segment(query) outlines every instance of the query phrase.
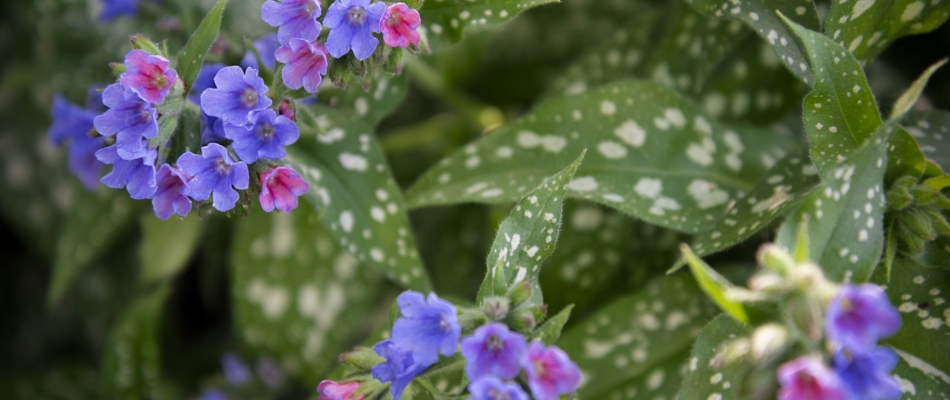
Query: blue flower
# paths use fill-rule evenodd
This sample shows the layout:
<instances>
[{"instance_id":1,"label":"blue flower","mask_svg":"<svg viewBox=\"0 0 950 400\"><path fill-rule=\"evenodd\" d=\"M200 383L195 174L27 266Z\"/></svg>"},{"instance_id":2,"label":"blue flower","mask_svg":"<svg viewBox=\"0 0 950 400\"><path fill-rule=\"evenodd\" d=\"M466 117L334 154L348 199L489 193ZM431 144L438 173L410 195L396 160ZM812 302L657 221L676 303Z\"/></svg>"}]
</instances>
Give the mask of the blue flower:
<instances>
[{"instance_id":1,"label":"blue flower","mask_svg":"<svg viewBox=\"0 0 950 400\"><path fill-rule=\"evenodd\" d=\"M186 194L196 200L203 201L214 195L213 202L214 208L220 211L232 210L239 197L238 193L232 188L243 190L248 189L249 179L248 165L243 162L234 162L224 147L215 143L211 143L201 149L201 156L188 152L182 154L177 161L179 168L185 173L193 177L187 184Z\"/></svg>"},{"instance_id":2,"label":"blue flower","mask_svg":"<svg viewBox=\"0 0 950 400\"><path fill-rule=\"evenodd\" d=\"M163 164L160 168L156 176L157 186L156 192L152 195L152 205L157 217L163 220L167 220L171 215L176 213L182 217L187 216L192 207L192 202L184 194L186 184L191 178L180 170L167 164Z\"/></svg>"},{"instance_id":3,"label":"blue flower","mask_svg":"<svg viewBox=\"0 0 950 400\"><path fill-rule=\"evenodd\" d=\"M226 123L237 125L242 125L246 124L251 113L255 111L263 110L271 105L271 99L265 95L268 89L263 80L258 75L258 71L253 68L247 68L246 72L242 72L241 68L236 66L231 66L221 69L214 78L216 88L205 90L200 97L201 109L210 116L220 118Z\"/></svg>"},{"instance_id":4,"label":"blue flower","mask_svg":"<svg viewBox=\"0 0 950 400\"><path fill-rule=\"evenodd\" d=\"M108 86L103 84L93 84L87 90L87 95L85 99L85 105L86 109L100 113L105 112L107 109L102 101L102 92Z\"/></svg>"},{"instance_id":5,"label":"blue flower","mask_svg":"<svg viewBox=\"0 0 950 400\"><path fill-rule=\"evenodd\" d=\"M371 34L380 32L380 22L387 6L382 2L370 4L370 0L338 0L329 7L323 23L331 30L325 45L333 58L338 58L343 56L352 49L354 54L358 60L365 60L374 52L378 44L378 39Z\"/></svg>"},{"instance_id":6,"label":"blue flower","mask_svg":"<svg viewBox=\"0 0 950 400\"><path fill-rule=\"evenodd\" d=\"M402 317L395 321L392 331L392 340L402 349L411 352L416 363L427 367L437 362L440 354L450 356L455 353L459 341L461 330L456 309L452 304L437 297L434 293L430 293L426 301L421 293L410 291L405 291L397 299Z\"/></svg>"},{"instance_id":7,"label":"blue flower","mask_svg":"<svg viewBox=\"0 0 950 400\"><path fill-rule=\"evenodd\" d=\"M278 39L276 33L269 33L259 38L252 43L265 67L273 69L276 63L275 56L275 52L278 46ZM253 52L247 50L240 64L243 67L249 67L257 69L261 69Z\"/></svg>"},{"instance_id":8,"label":"blue flower","mask_svg":"<svg viewBox=\"0 0 950 400\"><path fill-rule=\"evenodd\" d=\"M293 144L299 137L299 130L295 123L283 115L279 116L271 109L267 109L252 114L250 124L239 126L225 123L224 128L227 138L233 141L231 147L244 162L252 163L261 158L280 159L286 156L286 152L283 146Z\"/></svg>"},{"instance_id":9,"label":"blue flower","mask_svg":"<svg viewBox=\"0 0 950 400\"><path fill-rule=\"evenodd\" d=\"M107 186L118 189L125 186L132 199L143 199L150 198L155 192L157 187L154 163L157 156L156 149L148 149L142 158L129 160L119 157L117 145L113 145L99 150L95 153L98 160L104 163L113 165L113 170L102 178L101 182Z\"/></svg>"},{"instance_id":10,"label":"blue flower","mask_svg":"<svg viewBox=\"0 0 950 400\"><path fill-rule=\"evenodd\" d=\"M75 138L69 148L68 169L79 178L82 183L87 189L92 190L98 185L102 169L106 166L96 158L96 152L106 146L105 139L101 137L94 137L85 136Z\"/></svg>"},{"instance_id":11,"label":"blue flower","mask_svg":"<svg viewBox=\"0 0 950 400\"><path fill-rule=\"evenodd\" d=\"M468 386L472 396L472 400L529 400L528 396L518 384L513 382L505 382L493 377L488 378L476 381Z\"/></svg>"},{"instance_id":12,"label":"blue flower","mask_svg":"<svg viewBox=\"0 0 950 400\"><path fill-rule=\"evenodd\" d=\"M321 13L320 3L316 0L284 0L280 2L269 0L262 5L262 19L271 26L278 27L278 39L281 44L287 44L292 39L298 38L310 41L316 40L320 32L320 25L317 20Z\"/></svg>"},{"instance_id":13,"label":"blue flower","mask_svg":"<svg viewBox=\"0 0 950 400\"><path fill-rule=\"evenodd\" d=\"M69 157L68 164L69 168L80 180L87 189L94 190L99 181L100 173L105 164L99 162L94 153L105 146L105 140L100 137L92 137L88 135L94 126L94 122L97 112L74 105L58 94L53 99L52 117L53 123L48 132L49 139L55 145L61 145L69 141Z\"/></svg>"},{"instance_id":14,"label":"blue flower","mask_svg":"<svg viewBox=\"0 0 950 400\"><path fill-rule=\"evenodd\" d=\"M107 21L124 15L135 16L138 9L138 0L101 0L102 8L98 16L99 21Z\"/></svg>"},{"instance_id":15,"label":"blue flower","mask_svg":"<svg viewBox=\"0 0 950 400\"><path fill-rule=\"evenodd\" d=\"M213 142L225 140L226 136L223 122L218 118L207 115L204 111L201 111L202 120L201 143L204 145Z\"/></svg>"},{"instance_id":16,"label":"blue flower","mask_svg":"<svg viewBox=\"0 0 950 400\"><path fill-rule=\"evenodd\" d=\"M200 397L200 400L227 400L226 394L222 391L218 389L211 389L203 392Z\"/></svg>"},{"instance_id":17,"label":"blue flower","mask_svg":"<svg viewBox=\"0 0 950 400\"><path fill-rule=\"evenodd\" d=\"M890 302L883 289L873 284L865 284L858 286L851 284L846 284L841 286L838 293L828 305L825 321L827 337L835 346L839 346L856 353L868 353L875 348L878 340L895 334L900 328L902 321L899 312Z\"/></svg>"},{"instance_id":18,"label":"blue flower","mask_svg":"<svg viewBox=\"0 0 950 400\"><path fill-rule=\"evenodd\" d=\"M477 381L483 377L490 376L509 379L517 376L521 367L520 363L527 350L527 343L521 335L510 331L505 325L498 323L490 323L477 328L473 335L465 338L461 344L461 351L466 360L466 373L470 381Z\"/></svg>"},{"instance_id":19,"label":"blue flower","mask_svg":"<svg viewBox=\"0 0 950 400\"><path fill-rule=\"evenodd\" d=\"M116 135L116 143L119 156L127 160L142 158L148 148L146 139L154 138L158 134L157 117L157 111L147 102L142 99L132 90L123 88L121 84L113 84L106 88L103 94L103 103L110 109L103 114L95 118L94 123L97 131L104 136L111 136Z\"/></svg>"},{"instance_id":20,"label":"blue flower","mask_svg":"<svg viewBox=\"0 0 950 400\"><path fill-rule=\"evenodd\" d=\"M890 349L883 347L879 347L868 354L850 354L846 351L838 351L833 358L833 364L838 374L850 389L852 400L900 400L902 393L900 384L890 373L898 363L898 356Z\"/></svg>"},{"instance_id":21,"label":"blue flower","mask_svg":"<svg viewBox=\"0 0 950 400\"><path fill-rule=\"evenodd\" d=\"M215 77L218 72L226 66L223 64L210 64L202 66L188 93L187 99L193 103L200 106L200 96L205 90L216 87L214 80Z\"/></svg>"},{"instance_id":22,"label":"blue flower","mask_svg":"<svg viewBox=\"0 0 950 400\"><path fill-rule=\"evenodd\" d=\"M398 400L406 386L411 382L414 377L429 366L423 366L415 363L411 352L402 349L392 340L386 340L377 344L373 347L374 351L382 358L387 361L375 365L372 369L372 377L382 382L391 382L390 391L394 400Z\"/></svg>"},{"instance_id":23,"label":"blue flower","mask_svg":"<svg viewBox=\"0 0 950 400\"><path fill-rule=\"evenodd\" d=\"M249 382L252 378L252 373L250 369L239 356L233 353L226 353L221 360L221 366L224 373L225 379L228 383L234 386L240 386Z\"/></svg>"}]
</instances>

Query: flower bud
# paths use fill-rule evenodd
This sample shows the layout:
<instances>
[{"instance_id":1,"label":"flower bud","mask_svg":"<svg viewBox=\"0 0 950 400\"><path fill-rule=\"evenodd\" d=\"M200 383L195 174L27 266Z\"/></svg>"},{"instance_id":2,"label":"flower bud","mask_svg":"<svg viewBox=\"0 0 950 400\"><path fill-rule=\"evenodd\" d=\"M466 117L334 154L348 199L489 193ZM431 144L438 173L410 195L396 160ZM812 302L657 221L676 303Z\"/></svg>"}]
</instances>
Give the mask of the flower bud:
<instances>
[{"instance_id":1,"label":"flower bud","mask_svg":"<svg viewBox=\"0 0 950 400\"><path fill-rule=\"evenodd\" d=\"M814 341L820 340L823 334L823 329L822 307L815 300L808 296L802 295L796 295L789 299L786 306L792 320L801 332L802 332L809 338Z\"/></svg>"},{"instance_id":2,"label":"flower bud","mask_svg":"<svg viewBox=\"0 0 950 400\"><path fill-rule=\"evenodd\" d=\"M164 54L158 46L145 37L141 35L135 35L130 38L133 49L140 49L145 51L150 54L155 55L164 56Z\"/></svg>"},{"instance_id":3,"label":"flower bud","mask_svg":"<svg viewBox=\"0 0 950 400\"><path fill-rule=\"evenodd\" d=\"M504 319L508 312L510 303L508 299L503 297L492 296L485 299L480 310L492 320L497 321Z\"/></svg>"},{"instance_id":4,"label":"flower bud","mask_svg":"<svg viewBox=\"0 0 950 400\"><path fill-rule=\"evenodd\" d=\"M288 118L295 121L295 109L293 105L290 101L286 100L280 103L279 110L279 114Z\"/></svg>"},{"instance_id":5,"label":"flower bud","mask_svg":"<svg viewBox=\"0 0 950 400\"><path fill-rule=\"evenodd\" d=\"M933 203L937 201L938 197L941 196L940 192L926 185L917 185L910 189L910 190L915 202L920 205L928 205Z\"/></svg>"},{"instance_id":6,"label":"flower bud","mask_svg":"<svg viewBox=\"0 0 950 400\"><path fill-rule=\"evenodd\" d=\"M886 193L886 197L888 208L895 210L901 210L909 206L914 201L914 197L907 188L895 186Z\"/></svg>"},{"instance_id":7,"label":"flower bud","mask_svg":"<svg viewBox=\"0 0 950 400\"><path fill-rule=\"evenodd\" d=\"M357 347L351 352L341 354L339 360L346 364L361 370L368 370L380 363L386 361L377 355L376 352L369 348L363 347Z\"/></svg>"},{"instance_id":8,"label":"flower bud","mask_svg":"<svg viewBox=\"0 0 950 400\"><path fill-rule=\"evenodd\" d=\"M789 279L798 287L806 291L810 290L817 286L824 284L826 280L822 271L818 266L810 262L798 264L789 272Z\"/></svg>"},{"instance_id":9,"label":"flower bud","mask_svg":"<svg viewBox=\"0 0 950 400\"><path fill-rule=\"evenodd\" d=\"M506 320L507 325L511 327L514 330L520 332L529 332L533 330L539 320L536 316L536 312L532 310L534 307L530 308L517 310L509 314L508 318Z\"/></svg>"},{"instance_id":10,"label":"flower bud","mask_svg":"<svg viewBox=\"0 0 950 400\"><path fill-rule=\"evenodd\" d=\"M904 224L900 224L898 231L899 238L907 245L910 249L919 254L923 254L925 250L926 241L918 236L914 233L909 230Z\"/></svg>"},{"instance_id":11,"label":"flower bud","mask_svg":"<svg viewBox=\"0 0 950 400\"><path fill-rule=\"evenodd\" d=\"M752 334L750 341L750 354L753 362L760 365L765 365L781 356L787 346L789 337L788 330L783 326L775 323L771 323L758 327Z\"/></svg>"},{"instance_id":12,"label":"flower bud","mask_svg":"<svg viewBox=\"0 0 950 400\"><path fill-rule=\"evenodd\" d=\"M523 280L512 287L509 291L507 296L511 301L512 307L517 307L526 302L530 299L532 292L531 282L527 280Z\"/></svg>"},{"instance_id":13,"label":"flower bud","mask_svg":"<svg viewBox=\"0 0 950 400\"><path fill-rule=\"evenodd\" d=\"M489 317L481 310L473 308L462 307L458 307L459 317L459 322L463 331L466 332L471 332L476 328L490 321Z\"/></svg>"},{"instance_id":14,"label":"flower bud","mask_svg":"<svg viewBox=\"0 0 950 400\"><path fill-rule=\"evenodd\" d=\"M775 273L770 271L763 271L753 275L748 282L748 286L751 290L759 292L768 293L779 294L787 292L789 290L789 286L785 280L782 277Z\"/></svg>"},{"instance_id":15,"label":"flower bud","mask_svg":"<svg viewBox=\"0 0 950 400\"><path fill-rule=\"evenodd\" d=\"M757 255L757 258L760 264L770 269L783 275L787 274L794 269L796 265L791 255L785 250L779 246L774 244L766 244L761 246Z\"/></svg>"},{"instance_id":16,"label":"flower bud","mask_svg":"<svg viewBox=\"0 0 950 400\"><path fill-rule=\"evenodd\" d=\"M933 225L927 215L917 209L912 209L907 212L901 214L900 219L902 225L912 233L925 241L931 241L935 239L937 235Z\"/></svg>"},{"instance_id":17,"label":"flower bud","mask_svg":"<svg viewBox=\"0 0 950 400\"><path fill-rule=\"evenodd\" d=\"M939 211L931 209L928 209L924 211L930 219L936 232L941 235L950 235L950 226L945 215Z\"/></svg>"}]
</instances>

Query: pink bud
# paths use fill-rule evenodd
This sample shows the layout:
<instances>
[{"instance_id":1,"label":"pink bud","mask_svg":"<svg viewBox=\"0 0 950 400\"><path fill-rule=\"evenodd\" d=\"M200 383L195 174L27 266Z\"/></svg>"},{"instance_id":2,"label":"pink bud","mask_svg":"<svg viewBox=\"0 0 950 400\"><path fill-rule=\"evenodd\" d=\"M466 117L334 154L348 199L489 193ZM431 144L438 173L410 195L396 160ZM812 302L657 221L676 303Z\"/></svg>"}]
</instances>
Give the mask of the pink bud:
<instances>
[{"instance_id":1,"label":"pink bud","mask_svg":"<svg viewBox=\"0 0 950 400\"><path fill-rule=\"evenodd\" d=\"M362 400L364 396L351 397L354 392L360 387L360 382L355 382L339 383L334 381L324 380L318 386L317 391L321 394L317 400Z\"/></svg>"}]
</instances>

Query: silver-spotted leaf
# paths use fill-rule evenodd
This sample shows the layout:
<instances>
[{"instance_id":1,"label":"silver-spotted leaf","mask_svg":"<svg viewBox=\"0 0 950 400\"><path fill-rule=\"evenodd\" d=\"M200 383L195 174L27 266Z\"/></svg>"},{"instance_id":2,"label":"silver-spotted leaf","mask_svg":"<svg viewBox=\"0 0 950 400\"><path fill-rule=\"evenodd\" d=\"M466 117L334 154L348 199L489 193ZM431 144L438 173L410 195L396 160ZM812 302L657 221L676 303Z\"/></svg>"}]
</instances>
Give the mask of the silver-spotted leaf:
<instances>
[{"instance_id":1,"label":"silver-spotted leaf","mask_svg":"<svg viewBox=\"0 0 950 400\"><path fill-rule=\"evenodd\" d=\"M950 113L942 110L932 111L912 111L907 114L902 121L902 125L916 140L926 158L936 163L945 171L950 171Z\"/></svg>"},{"instance_id":2,"label":"silver-spotted leaf","mask_svg":"<svg viewBox=\"0 0 950 400\"><path fill-rule=\"evenodd\" d=\"M646 373L639 374L633 378L609 390L605 391L601 398L612 399L636 400L645 398L656 399L675 399L680 388L686 371L689 350L668 358L664 361L659 363Z\"/></svg>"},{"instance_id":3,"label":"silver-spotted leaf","mask_svg":"<svg viewBox=\"0 0 950 400\"><path fill-rule=\"evenodd\" d=\"M933 399L950 398L950 373L942 371L930 364L916 357L897 348L893 348L899 357L897 365L891 373L900 385L902 394L900 400Z\"/></svg>"},{"instance_id":4,"label":"silver-spotted leaf","mask_svg":"<svg viewBox=\"0 0 950 400\"><path fill-rule=\"evenodd\" d=\"M569 196L587 199L618 209L648 222L684 232L698 233L707 230L724 212L729 201L740 197L752 189L766 171L796 145L786 137L753 128L729 129L699 110L698 106L666 87L651 81L626 81L617 84L546 102L525 117L506 126L456 152L425 173L406 193L407 202L413 207L472 202L503 203L519 200L524 193L571 161L574 155L585 149L591 150L569 186Z\"/></svg>"},{"instance_id":5,"label":"silver-spotted leaf","mask_svg":"<svg viewBox=\"0 0 950 400\"><path fill-rule=\"evenodd\" d=\"M723 315L715 319L705 327L694 345L687 363L687 373L679 393L679 398L686 399L732 399L739 398L743 379L747 372L751 369L750 365L739 362L731 364L723 365L716 361L717 356L725 345L731 340L745 336L751 332L751 328Z\"/></svg>"},{"instance_id":6,"label":"silver-spotted leaf","mask_svg":"<svg viewBox=\"0 0 950 400\"><path fill-rule=\"evenodd\" d=\"M111 398L140 399L160 399L171 398L164 393L164 387L161 380L161 374L159 338L159 325L162 319L163 306L171 290L166 284L149 293L139 298L128 307L115 323L105 346L102 360L100 380L104 397Z\"/></svg>"},{"instance_id":7,"label":"silver-spotted leaf","mask_svg":"<svg viewBox=\"0 0 950 400\"><path fill-rule=\"evenodd\" d=\"M375 126L395 109L402 101L406 93L408 85L407 80L407 75L403 73L395 76L390 76L377 68L368 78L369 82L367 89L357 83L347 85L345 89L331 87L320 90L320 98L328 100L334 107L339 106L352 108L356 115L362 117L368 125Z\"/></svg>"},{"instance_id":8,"label":"silver-spotted leaf","mask_svg":"<svg viewBox=\"0 0 950 400\"><path fill-rule=\"evenodd\" d=\"M464 30L470 27L477 28L489 27L508 20L524 10L540 5L555 2L559 0L429 0L424 2L419 12L424 25L419 28L427 36L430 45L435 51L458 41L462 38Z\"/></svg>"},{"instance_id":9,"label":"silver-spotted leaf","mask_svg":"<svg viewBox=\"0 0 950 400\"><path fill-rule=\"evenodd\" d=\"M938 1L910 0L834 0L826 23L825 34L832 38L864 63L874 58L897 39L904 36L929 32L944 23L950 14L950 4Z\"/></svg>"}]
</instances>

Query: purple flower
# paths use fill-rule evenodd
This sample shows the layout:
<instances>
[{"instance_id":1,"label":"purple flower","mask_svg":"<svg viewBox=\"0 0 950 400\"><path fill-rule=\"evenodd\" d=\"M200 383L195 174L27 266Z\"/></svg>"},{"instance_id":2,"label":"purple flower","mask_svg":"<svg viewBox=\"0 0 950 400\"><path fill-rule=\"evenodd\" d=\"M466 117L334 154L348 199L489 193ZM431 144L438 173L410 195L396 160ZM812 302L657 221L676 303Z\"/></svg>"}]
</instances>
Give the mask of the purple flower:
<instances>
[{"instance_id":1,"label":"purple flower","mask_svg":"<svg viewBox=\"0 0 950 400\"><path fill-rule=\"evenodd\" d=\"M240 386L249 382L252 378L252 374L250 369L239 356L233 353L226 353L221 360L221 366L224 373L225 379L228 383L234 386Z\"/></svg>"},{"instance_id":2,"label":"purple flower","mask_svg":"<svg viewBox=\"0 0 950 400\"><path fill-rule=\"evenodd\" d=\"M473 400L529 400L528 396L518 384L513 382L504 382L495 377L490 377L485 379L479 380L469 385L469 391L471 392Z\"/></svg>"},{"instance_id":3,"label":"purple flower","mask_svg":"<svg viewBox=\"0 0 950 400\"><path fill-rule=\"evenodd\" d=\"M119 76L119 83L136 93L144 100L154 104L161 104L177 79L177 74L175 70L168 67L169 61L162 56L152 55L143 50L133 49L125 56L125 64L128 70Z\"/></svg>"},{"instance_id":4,"label":"purple flower","mask_svg":"<svg viewBox=\"0 0 950 400\"><path fill-rule=\"evenodd\" d=\"M332 57L340 58L352 49L354 54L358 60L365 60L374 52L378 44L378 40L371 34L380 32L380 21L387 6L382 2L370 4L370 0L338 0L329 7L324 23L330 30L326 45Z\"/></svg>"},{"instance_id":5,"label":"purple flower","mask_svg":"<svg viewBox=\"0 0 950 400\"><path fill-rule=\"evenodd\" d=\"M275 60L274 53L278 46L278 39L276 33L269 33L259 38L253 42L253 45L265 67L273 69L275 65ZM240 64L243 67L251 67L257 69L263 68L257 64L257 59L252 51L247 50Z\"/></svg>"},{"instance_id":6,"label":"purple flower","mask_svg":"<svg viewBox=\"0 0 950 400\"><path fill-rule=\"evenodd\" d=\"M534 341L529 345L526 357L521 362L526 371L528 379L528 385L536 400L553 400L558 399L560 395L572 393L579 387L581 378L580 370L576 364L570 360L567 354L555 346L545 347L540 341Z\"/></svg>"},{"instance_id":7,"label":"purple flower","mask_svg":"<svg viewBox=\"0 0 950 400\"><path fill-rule=\"evenodd\" d=\"M473 335L461 340L461 351L466 359L466 372L470 381L476 381L487 376L493 376L510 379L516 377L520 370L520 362L527 350L527 343L521 335L511 332L505 325L498 323L490 323L477 328Z\"/></svg>"},{"instance_id":8,"label":"purple flower","mask_svg":"<svg viewBox=\"0 0 950 400\"><path fill-rule=\"evenodd\" d=\"M102 101L102 92L108 86L100 84L93 84L87 90L87 94L85 100L85 105L86 109L100 113L101 113L107 110Z\"/></svg>"},{"instance_id":9,"label":"purple flower","mask_svg":"<svg viewBox=\"0 0 950 400\"><path fill-rule=\"evenodd\" d=\"M201 111L202 120L201 143L204 145L212 142L221 141L226 139L226 134L224 128L224 123L218 118L207 115L204 111Z\"/></svg>"},{"instance_id":10,"label":"purple flower","mask_svg":"<svg viewBox=\"0 0 950 400\"><path fill-rule=\"evenodd\" d=\"M456 309L452 304L439 298L434 293L430 293L426 301L421 293L410 291L405 291L397 299L402 317L395 321L392 331L392 340L401 348L412 353L413 359L419 364L427 367L437 362L440 354L450 356L455 353L459 341L461 330Z\"/></svg>"},{"instance_id":11,"label":"purple flower","mask_svg":"<svg viewBox=\"0 0 950 400\"><path fill-rule=\"evenodd\" d=\"M899 331L902 321L899 312L890 302L883 289L873 284L865 284L858 286L850 284L841 285L838 293L829 304L825 319L827 338L836 346L841 346L855 353L867 353L874 349L879 339L891 336Z\"/></svg>"},{"instance_id":12,"label":"purple flower","mask_svg":"<svg viewBox=\"0 0 950 400\"><path fill-rule=\"evenodd\" d=\"M78 177L84 186L90 190L93 190L99 182L101 172L105 165L97 159L95 153L106 146L105 140L101 137L94 137L84 136L75 138L69 148L68 166L70 171Z\"/></svg>"},{"instance_id":13,"label":"purple flower","mask_svg":"<svg viewBox=\"0 0 950 400\"><path fill-rule=\"evenodd\" d=\"M192 207L192 202L184 194L186 184L191 178L180 170L167 164L163 164L156 175L157 187L156 191L152 197L152 205L157 217L163 220L167 220L172 214L176 213L182 217L187 216Z\"/></svg>"},{"instance_id":14,"label":"purple flower","mask_svg":"<svg viewBox=\"0 0 950 400\"><path fill-rule=\"evenodd\" d=\"M249 180L248 166L243 162L234 162L224 147L215 143L211 143L201 149L201 156L188 152L182 154L177 161L179 168L185 173L193 177L187 184L186 194L195 199L201 201L208 199L213 194L213 207L220 211L226 211L233 208L240 195L233 188L243 190L248 188Z\"/></svg>"},{"instance_id":15,"label":"purple flower","mask_svg":"<svg viewBox=\"0 0 950 400\"><path fill-rule=\"evenodd\" d=\"M210 64L202 66L188 93L187 97L189 101L200 106L200 96L205 90L216 87L214 82L214 78L219 71L226 66L223 64Z\"/></svg>"},{"instance_id":16,"label":"purple flower","mask_svg":"<svg viewBox=\"0 0 950 400\"><path fill-rule=\"evenodd\" d=\"M119 156L117 145L113 145L99 150L95 153L98 160L104 163L113 165L113 170L102 178L101 182L107 186L118 189L125 186L132 199L143 199L150 198L155 192L157 187L154 163L157 156L156 149L148 149L142 158L131 160L124 159Z\"/></svg>"},{"instance_id":17,"label":"purple flower","mask_svg":"<svg viewBox=\"0 0 950 400\"><path fill-rule=\"evenodd\" d=\"M384 42L389 46L406 48L410 44L418 44L420 41L420 36L416 30L421 25L421 17L417 10L411 9L404 3L401 2L390 5L380 20L380 29L383 35Z\"/></svg>"},{"instance_id":18,"label":"purple flower","mask_svg":"<svg viewBox=\"0 0 950 400\"><path fill-rule=\"evenodd\" d=\"M838 375L823 364L819 358L811 356L803 356L779 366L777 376L781 387L777 395L778 400L848 400L848 393L844 383Z\"/></svg>"},{"instance_id":19,"label":"purple flower","mask_svg":"<svg viewBox=\"0 0 950 400\"><path fill-rule=\"evenodd\" d=\"M105 146L105 140L100 137L92 137L88 135L94 126L94 122L97 112L74 105L57 93L53 99L52 117L53 123L48 132L49 139L55 145L61 145L65 142L70 142L68 164L70 171L79 177L84 186L91 190L95 188L99 181L100 172L105 165L95 157L95 152Z\"/></svg>"},{"instance_id":20,"label":"purple flower","mask_svg":"<svg viewBox=\"0 0 950 400\"><path fill-rule=\"evenodd\" d=\"M125 89L121 84L113 84L106 88L103 94L103 103L110 109L103 114L95 118L94 123L97 131L104 136L111 136L116 135L116 143L119 156L127 160L132 160L143 157L148 147L146 139L153 138L158 134L157 112L149 103L143 100L130 89Z\"/></svg>"},{"instance_id":21,"label":"purple flower","mask_svg":"<svg viewBox=\"0 0 950 400\"><path fill-rule=\"evenodd\" d=\"M321 75L326 75L328 60L324 52L325 48L321 49L322 46L300 39L292 39L288 46L282 46L276 50L275 56L278 61L286 64L282 70L282 78L285 85L292 89L298 89L302 87L309 93L315 93L322 79Z\"/></svg>"},{"instance_id":22,"label":"purple flower","mask_svg":"<svg viewBox=\"0 0 950 400\"><path fill-rule=\"evenodd\" d=\"M867 354L850 354L846 351L840 351L834 355L833 361L834 367L838 374L850 389L852 400L895 400L901 398L902 393L900 384L890 373L898 363L898 356L891 350L884 347L879 347Z\"/></svg>"},{"instance_id":23,"label":"purple flower","mask_svg":"<svg viewBox=\"0 0 950 400\"><path fill-rule=\"evenodd\" d=\"M111 20L120 16L127 15L132 16L136 15L138 7L138 0L101 0L102 8L98 16L99 21L106 21Z\"/></svg>"},{"instance_id":24,"label":"purple flower","mask_svg":"<svg viewBox=\"0 0 950 400\"><path fill-rule=\"evenodd\" d=\"M200 400L227 400L227 397L225 393L218 389L211 389L203 392L200 397Z\"/></svg>"},{"instance_id":25,"label":"purple flower","mask_svg":"<svg viewBox=\"0 0 950 400\"><path fill-rule=\"evenodd\" d=\"M318 386L317 391L321 394L317 400L362 400L365 396L360 396L352 397L352 395L360 386L360 382L355 381L344 383L339 383L334 381L324 380Z\"/></svg>"},{"instance_id":26,"label":"purple flower","mask_svg":"<svg viewBox=\"0 0 950 400\"><path fill-rule=\"evenodd\" d=\"M267 212L273 211L275 207L283 212L288 213L297 207L298 203L297 197L301 196L309 190L309 185L290 167L281 166L272 169L260 175L262 189L259 198L263 210Z\"/></svg>"},{"instance_id":27,"label":"purple flower","mask_svg":"<svg viewBox=\"0 0 950 400\"><path fill-rule=\"evenodd\" d=\"M283 146L293 144L299 137L299 130L295 123L283 115L279 116L271 108L251 114L250 124L242 126L225 124L224 129L227 138L233 141L231 147L244 162L252 163L260 158L280 159L286 156L286 152Z\"/></svg>"},{"instance_id":28,"label":"purple flower","mask_svg":"<svg viewBox=\"0 0 950 400\"><path fill-rule=\"evenodd\" d=\"M317 20L321 13L320 3L316 0L284 0L280 2L269 0L262 5L262 19L271 26L278 27L278 39L281 45L286 44L292 39L298 38L310 41L316 40L320 32L320 25Z\"/></svg>"},{"instance_id":29,"label":"purple flower","mask_svg":"<svg viewBox=\"0 0 950 400\"><path fill-rule=\"evenodd\" d=\"M258 71L253 68L247 68L246 72L242 72L241 68L236 66L231 66L221 69L214 78L216 88L205 90L200 97L201 109L210 116L220 118L226 123L237 125L247 124L249 115L253 112L265 109L271 105L271 99L265 95L268 89L263 80L258 75Z\"/></svg>"},{"instance_id":30,"label":"purple flower","mask_svg":"<svg viewBox=\"0 0 950 400\"><path fill-rule=\"evenodd\" d=\"M392 340L385 340L375 345L373 348L378 355L387 361L375 365L372 369L372 377L382 382L391 382L390 391L394 400L399 400L404 389L412 380L417 375L429 366L415 364L412 353L401 348Z\"/></svg>"}]
</instances>

